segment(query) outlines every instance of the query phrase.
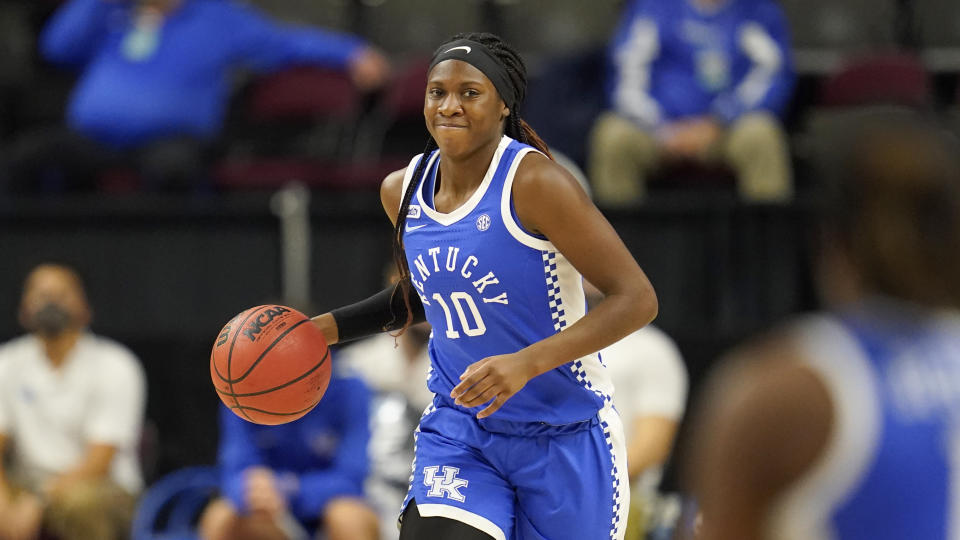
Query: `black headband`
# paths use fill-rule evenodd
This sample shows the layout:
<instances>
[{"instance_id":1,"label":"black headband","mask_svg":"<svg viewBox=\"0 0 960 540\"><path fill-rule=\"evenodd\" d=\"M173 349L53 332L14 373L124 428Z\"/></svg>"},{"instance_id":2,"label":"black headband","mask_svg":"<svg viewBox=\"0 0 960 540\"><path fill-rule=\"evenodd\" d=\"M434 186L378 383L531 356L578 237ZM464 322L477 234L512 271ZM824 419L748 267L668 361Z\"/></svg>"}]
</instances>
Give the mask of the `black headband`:
<instances>
[{"instance_id":1,"label":"black headband","mask_svg":"<svg viewBox=\"0 0 960 540\"><path fill-rule=\"evenodd\" d=\"M460 39L445 44L436 51L429 67L431 69L442 61L454 59L463 61L472 65L482 72L492 83L507 106L513 113L520 98L516 88L503 64L497 59L489 49L480 43L465 39Z\"/></svg>"}]
</instances>

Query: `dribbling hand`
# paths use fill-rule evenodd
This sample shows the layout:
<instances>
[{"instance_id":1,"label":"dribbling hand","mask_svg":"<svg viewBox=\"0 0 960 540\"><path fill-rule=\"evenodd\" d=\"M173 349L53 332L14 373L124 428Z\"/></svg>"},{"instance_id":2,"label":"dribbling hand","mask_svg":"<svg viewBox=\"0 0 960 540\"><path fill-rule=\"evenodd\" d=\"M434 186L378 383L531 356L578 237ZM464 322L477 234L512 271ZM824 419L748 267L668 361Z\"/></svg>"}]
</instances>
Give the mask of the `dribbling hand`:
<instances>
[{"instance_id":1,"label":"dribbling hand","mask_svg":"<svg viewBox=\"0 0 960 540\"><path fill-rule=\"evenodd\" d=\"M461 381L450 394L457 404L466 407L478 407L491 400L490 404L476 415L478 419L489 416L498 410L511 397L524 387L526 382L536 375L532 367L534 365L523 350L516 353L488 357L470 365L460 377Z\"/></svg>"}]
</instances>

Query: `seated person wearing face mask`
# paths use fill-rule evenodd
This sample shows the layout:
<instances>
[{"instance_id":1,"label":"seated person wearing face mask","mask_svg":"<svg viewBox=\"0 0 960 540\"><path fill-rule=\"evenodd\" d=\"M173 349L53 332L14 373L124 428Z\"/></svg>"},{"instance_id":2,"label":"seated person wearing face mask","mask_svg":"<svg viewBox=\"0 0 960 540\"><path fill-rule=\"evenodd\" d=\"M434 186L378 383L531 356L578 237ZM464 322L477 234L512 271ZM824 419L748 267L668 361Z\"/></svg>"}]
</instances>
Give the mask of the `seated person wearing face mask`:
<instances>
[{"instance_id":1,"label":"seated person wearing face mask","mask_svg":"<svg viewBox=\"0 0 960 540\"><path fill-rule=\"evenodd\" d=\"M131 352L119 344L88 332L91 313L81 280L75 271L62 265L44 264L32 269L25 282L19 319L29 333L0 346L0 455L8 451L10 460L0 461L0 538L35 538L41 533L65 540L124 538L129 528L136 495L143 485L135 451L143 419L145 400L145 380L141 366Z\"/></svg>"}]
</instances>

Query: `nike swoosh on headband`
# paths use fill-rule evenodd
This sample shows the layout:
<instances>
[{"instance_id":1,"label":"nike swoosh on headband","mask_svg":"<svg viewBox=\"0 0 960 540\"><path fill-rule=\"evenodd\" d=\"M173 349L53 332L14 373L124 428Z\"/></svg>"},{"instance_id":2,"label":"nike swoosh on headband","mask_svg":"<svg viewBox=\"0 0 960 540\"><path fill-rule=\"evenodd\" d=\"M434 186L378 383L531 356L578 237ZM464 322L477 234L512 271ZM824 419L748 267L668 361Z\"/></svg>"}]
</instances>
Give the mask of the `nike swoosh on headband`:
<instances>
[{"instance_id":1,"label":"nike swoosh on headband","mask_svg":"<svg viewBox=\"0 0 960 540\"><path fill-rule=\"evenodd\" d=\"M444 54L451 52L458 49L465 49L468 54L472 51L471 47L467 46L459 46L451 48L444 52Z\"/></svg>"}]
</instances>

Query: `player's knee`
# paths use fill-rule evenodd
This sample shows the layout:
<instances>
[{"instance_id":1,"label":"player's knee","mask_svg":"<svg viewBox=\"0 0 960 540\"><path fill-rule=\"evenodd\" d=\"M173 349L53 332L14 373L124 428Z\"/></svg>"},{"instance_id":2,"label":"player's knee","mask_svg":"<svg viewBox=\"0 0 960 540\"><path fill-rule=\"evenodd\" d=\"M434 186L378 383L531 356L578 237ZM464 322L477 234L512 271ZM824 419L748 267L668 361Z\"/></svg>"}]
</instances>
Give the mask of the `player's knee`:
<instances>
[{"instance_id":1,"label":"player's knee","mask_svg":"<svg viewBox=\"0 0 960 540\"><path fill-rule=\"evenodd\" d=\"M770 113L762 112L748 113L737 120L731 128L729 139L730 150L734 153L751 152L777 151L784 143L785 134L779 120Z\"/></svg>"},{"instance_id":2,"label":"player's knee","mask_svg":"<svg viewBox=\"0 0 960 540\"><path fill-rule=\"evenodd\" d=\"M378 535L379 527L378 517L375 512L366 504L361 499L343 497L332 500L325 508L322 517L326 534L331 540L348 539L373 539Z\"/></svg>"},{"instance_id":3,"label":"player's knee","mask_svg":"<svg viewBox=\"0 0 960 540\"><path fill-rule=\"evenodd\" d=\"M62 516L68 519L78 517L88 516L99 513L103 513L109 503L105 496L106 492L95 482L78 482L52 497L49 503L49 512Z\"/></svg>"},{"instance_id":4,"label":"player's knee","mask_svg":"<svg viewBox=\"0 0 960 540\"><path fill-rule=\"evenodd\" d=\"M640 131L637 127L627 120L613 113L608 112L601 115L596 122L591 133L591 149L595 153L613 154L636 151L633 147Z\"/></svg>"}]
</instances>

